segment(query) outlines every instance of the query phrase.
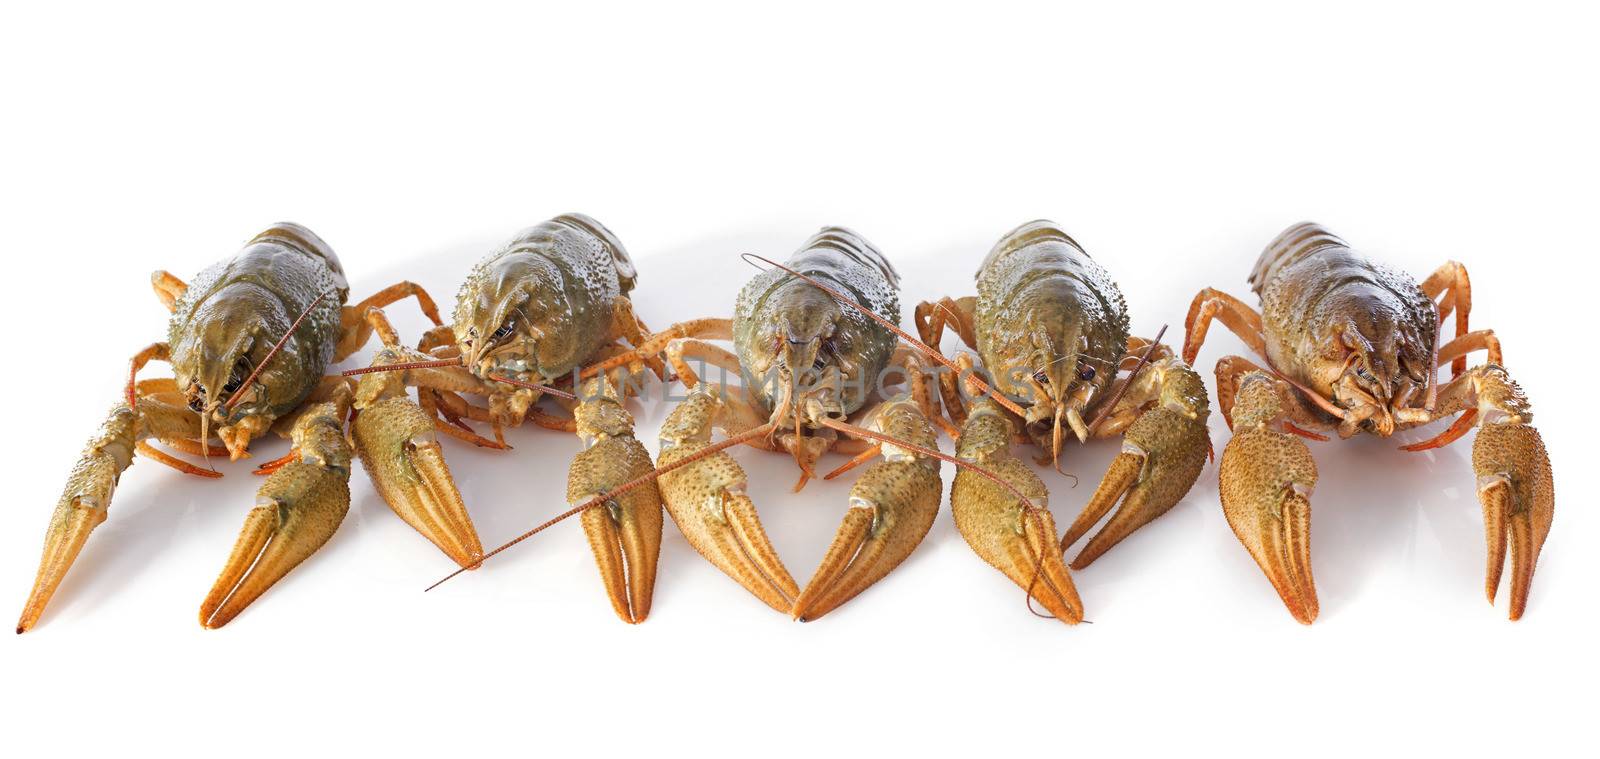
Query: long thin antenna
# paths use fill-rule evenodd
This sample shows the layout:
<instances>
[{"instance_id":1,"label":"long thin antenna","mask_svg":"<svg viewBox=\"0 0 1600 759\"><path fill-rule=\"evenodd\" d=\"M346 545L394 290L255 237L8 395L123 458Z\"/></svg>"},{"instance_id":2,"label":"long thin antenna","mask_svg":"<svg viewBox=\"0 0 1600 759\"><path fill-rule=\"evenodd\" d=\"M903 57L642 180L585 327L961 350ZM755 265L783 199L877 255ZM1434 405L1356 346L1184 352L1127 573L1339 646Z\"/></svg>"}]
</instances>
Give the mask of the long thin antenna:
<instances>
[{"instance_id":1,"label":"long thin antenna","mask_svg":"<svg viewBox=\"0 0 1600 759\"><path fill-rule=\"evenodd\" d=\"M920 350L948 369L960 373L961 368L934 348L927 345L881 316L845 295L805 274L756 254L746 253L740 255L748 262L753 259L767 264L798 277L821 290L835 299L860 311L894 333L901 339ZM1004 395L994 392L990 385L975 375L968 375L967 380L977 386L981 392L993 397L999 404L1018 416L1026 416L1023 409Z\"/></svg>"},{"instance_id":2,"label":"long thin antenna","mask_svg":"<svg viewBox=\"0 0 1600 759\"><path fill-rule=\"evenodd\" d=\"M564 520L589 509L600 506L669 472L696 462L717 452L772 433L775 423L770 422L706 447L682 459L657 468L646 474L624 483L552 518L485 554L476 562L458 569L426 588L424 592L429 591L470 569L477 569L488 559Z\"/></svg>"},{"instance_id":3,"label":"long thin antenna","mask_svg":"<svg viewBox=\"0 0 1600 759\"><path fill-rule=\"evenodd\" d=\"M241 384L238 391L223 405L224 410L230 411L242 398L244 389L250 387L253 381L288 341L311 311L332 291L328 290L321 293L306 307L262 360Z\"/></svg>"},{"instance_id":4,"label":"long thin antenna","mask_svg":"<svg viewBox=\"0 0 1600 759\"><path fill-rule=\"evenodd\" d=\"M570 400L578 400L577 395L548 386L524 381L500 375L489 375L488 379L524 388L538 390L546 394Z\"/></svg>"},{"instance_id":5,"label":"long thin antenna","mask_svg":"<svg viewBox=\"0 0 1600 759\"><path fill-rule=\"evenodd\" d=\"M341 374L348 377L383 372L415 369L461 367L464 365L461 359L444 359L436 360L398 363L345 370Z\"/></svg>"},{"instance_id":6,"label":"long thin antenna","mask_svg":"<svg viewBox=\"0 0 1600 759\"><path fill-rule=\"evenodd\" d=\"M353 369L342 372L342 376L357 376L374 373L418 369L463 367L463 362L459 359L442 359L436 360L399 363ZM577 395L548 386L523 381L500 375L490 375L488 379L525 388L540 390L546 394L570 400L577 400Z\"/></svg>"}]
</instances>

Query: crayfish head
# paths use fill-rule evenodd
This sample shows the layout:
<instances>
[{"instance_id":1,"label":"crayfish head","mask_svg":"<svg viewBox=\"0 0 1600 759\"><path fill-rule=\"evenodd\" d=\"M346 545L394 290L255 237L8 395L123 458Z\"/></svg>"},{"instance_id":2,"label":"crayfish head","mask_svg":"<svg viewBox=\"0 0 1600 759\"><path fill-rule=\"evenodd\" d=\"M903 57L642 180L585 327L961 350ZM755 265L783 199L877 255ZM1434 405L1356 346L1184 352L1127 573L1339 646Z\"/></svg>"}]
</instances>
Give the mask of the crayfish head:
<instances>
[{"instance_id":1,"label":"crayfish head","mask_svg":"<svg viewBox=\"0 0 1600 759\"><path fill-rule=\"evenodd\" d=\"M784 308L756 328L754 344L765 348L750 359L748 368L766 396L778 400L773 405L773 418L782 428L818 430L822 418L842 418L859 403L850 400L861 393L851 393L853 380L858 381L859 370L850 347L850 329L844 328L845 316L842 306L824 293L804 285L785 295Z\"/></svg>"},{"instance_id":2,"label":"crayfish head","mask_svg":"<svg viewBox=\"0 0 1600 759\"><path fill-rule=\"evenodd\" d=\"M565 276L545 258L511 258L503 266L475 271L458 294L451 329L469 370L483 379L495 374L508 375L527 380L549 380L574 368L591 350L585 342L588 323L596 317L591 310L575 309L568 295Z\"/></svg>"},{"instance_id":3,"label":"crayfish head","mask_svg":"<svg viewBox=\"0 0 1600 759\"><path fill-rule=\"evenodd\" d=\"M1027 436L1054 457L1058 455L1061 442L1069 432L1081 442L1089 436L1086 411L1116 379L1116 366L1127 344L1126 326L1076 280L1055 277L1032 283L1019 294L1019 304L996 315L995 328L979 342L998 387L1028 408L1024 423Z\"/></svg>"},{"instance_id":4,"label":"crayfish head","mask_svg":"<svg viewBox=\"0 0 1600 759\"><path fill-rule=\"evenodd\" d=\"M1320 343L1327 347L1316 358L1308 376L1312 389L1323 393L1337 405L1352 412L1347 418L1372 433L1387 437L1395 430L1395 413L1423 400L1432 376L1433 330L1410 322L1392 311L1367 303L1347 311L1350 315L1328 327Z\"/></svg>"},{"instance_id":5,"label":"crayfish head","mask_svg":"<svg viewBox=\"0 0 1600 759\"><path fill-rule=\"evenodd\" d=\"M285 312L281 299L257 286L243 283L231 285L228 297L211 298L199 307L182 332L171 341L171 361L177 386L186 394L191 409L222 425L248 414L266 412L278 394L273 392L286 370L260 372L247 388L243 383L268 356L276 340L287 332L294 318ZM290 342L280 350L284 354L273 365L287 367L297 366L297 346ZM237 395L242 397L229 409L223 406Z\"/></svg>"}]
</instances>

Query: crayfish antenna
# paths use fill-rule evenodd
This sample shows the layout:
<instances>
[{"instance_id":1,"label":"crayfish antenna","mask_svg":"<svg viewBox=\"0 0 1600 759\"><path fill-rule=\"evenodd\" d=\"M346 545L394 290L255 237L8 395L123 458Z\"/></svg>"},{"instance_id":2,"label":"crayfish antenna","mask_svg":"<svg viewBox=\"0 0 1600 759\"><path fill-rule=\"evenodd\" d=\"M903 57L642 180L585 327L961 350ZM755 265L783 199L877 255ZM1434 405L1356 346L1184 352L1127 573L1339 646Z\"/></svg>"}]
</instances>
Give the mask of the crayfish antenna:
<instances>
[{"instance_id":1,"label":"crayfish antenna","mask_svg":"<svg viewBox=\"0 0 1600 759\"><path fill-rule=\"evenodd\" d=\"M463 359L441 359L437 360L396 363L352 369L343 371L342 376L351 377L375 373L420 369L465 367ZM500 375L489 375L488 379L519 387L541 391L542 393L569 400L577 400L577 396L569 392L546 385L528 382Z\"/></svg>"}]
</instances>

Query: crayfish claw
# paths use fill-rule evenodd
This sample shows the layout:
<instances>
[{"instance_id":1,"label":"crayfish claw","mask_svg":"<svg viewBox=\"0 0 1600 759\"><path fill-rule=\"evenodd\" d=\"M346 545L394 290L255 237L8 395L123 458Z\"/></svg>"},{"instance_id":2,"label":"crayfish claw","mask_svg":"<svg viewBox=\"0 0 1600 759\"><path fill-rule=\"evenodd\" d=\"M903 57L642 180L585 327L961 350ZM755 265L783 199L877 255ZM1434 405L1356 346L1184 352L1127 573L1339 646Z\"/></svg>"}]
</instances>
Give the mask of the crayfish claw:
<instances>
[{"instance_id":1,"label":"crayfish claw","mask_svg":"<svg viewBox=\"0 0 1600 759\"><path fill-rule=\"evenodd\" d=\"M614 611L622 621L635 625L645 620L651 608L663 527L662 503L657 481L648 481L636 488L608 498L602 505L582 511L581 521ZM584 400L575 410L576 429L586 445L569 466L567 498L572 505L591 502L594 498L651 473L654 467L649 453L633 435L633 417L623 408L619 391L602 375L585 386Z\"/></svg>"},{"instance_id":2,"label":"crayfish claw","mask_svg":"<svg viewBox=\"0 0 1600 759\"><path fill-rule=\"evenodd\" d=\"M462 567L472 567L482 558L483 548L442 452L433 420L406 396L393 396L376 400L360 410L351 427L357 450L375 488L394 512Z\"/></svg>"},{"instance_id":3,"label":"crayfish claw","mask_svg":"<svg viewBox=\"0 0 1600 759\"><path fill-rule=\"evenodd\" d=\"M1220 492L1224 513L1237 538L1254 558L1296 620L1311 625L1319 611L1310 557L1310 495L1317 479L1316 465L1303 441L1274 427L1279 415L1277 389L1266 375L1252 372L1241 385L1238 400L1234 408L1235 434L1224 450L1220 465Z\"/></svg>"},{"instance_id":4,"label":"crayfish claw","mask_svg":"<svg viewBox=\"0 0 1600 759\"><path fill-rule=\"evenodd\" d=\"M1014 426L995 403L985 400L974 406L965 423L957 447L957 455L964 460L981 464L987 471L1005 480L1016 492L964 467L956 473L951 492L951 506L956 528L975 553L1025 591L1031 602L1036 599L1053 617L1071 626L1084 620L1084 606L1058 547L1055 522L1047 506L1048 494L1044 484L1032 470L1009 451ZM1027 501L1017 497L1017 492L1027 496Z\"/></svg>"},{"instance_id":5,"label":"crayfish claw","mask_svg":"<svg viewBox=\"0 0 1600 759\"><path fill-rule=\"evenodd\" d=\"M1478 478L1478 495L1483 508L1487 543L1486 595L1491 604L1495 601L1509 547L1511 569L1509 619L1518 620L1524 612L1538 556L1553 521L1554 492L1551 465L1541 437L1536 429L1525 424L1488 423L1481 426L1474 443L1473 462Z\"/></svg>"},{"instance_id":6,"label":"crayfish claw","mask_svg":"<svg viewBox=\"0 0 1600 759\"><path fill-rule=\"evenodd\" d=\"M84 546L91 532L105 520L112 495L121 473L130 465L135 448L136 413L126 405L118 405L111 413L97 434L89 441L72 473L50 521L35 582L19 619L16 630L20 634L34 626Z\"/></svg>"},{"instance_id":7,"label":"crayfish claw","mask_svg":"<svg viewBox=\"0 0 1600 759\"><path fill-rule=\"evenodd\" d=\"M293 438L300 457L277 468L259 489L255 508L250 512L226 563L201 606L198 619L206 629L221 628L330 539L347 514L350 502L349 479L351 455L342 433L343 406L327 402L307 411L295 425Z\"/></svg>"},{"instance_id":8,"label":"crayfish claw","mask_svg":"<svg viewBox=\"0 0 1600 759\"><path fill-rule=\"evenodd\" d=\"M929 531L937 515L943 489L936 470L917 460L905 460L874 463L852 486L850 506L827 553L794 604L791 614L798 621L814 621L852 599L891 572L912 553Z\"/></svg>"},{"instance_id":9,"label":"crayfish claw","mask_svg":"<svg viewBox=\"0 0 1600 759\"><path fill-rule=\"evenodd\" d=\"M724 451L702 453L709 447L714 418L724 403L712 392L698 388L669 414L661 429L659 465L663 467L695 456L696 462L662 475L659 483L666 510L692 547L721 571L774 610L788 615L800 590L767 536L754 503L745 492L748 476L735 459Z\"/></svg>"},{"instance_id":10,"label":"crayfish claw","mask_svg":"<svg viewBox=\"0 0 1600 759\"><path fill-rule=\"evenodd\" d=\"M1209 439L1204 422L1167 408L1157 407L1146 412L1129 428L1124 438L1123 449L1113 461L1093 496L1061 540L1061 549L1065 551L1085 534L1121 499L1121 507L1079 553L1070 566L1076 570L1084 569L1100 556L1137 530L1173 508L1191 488L1205 465L1209 450Z\"/></svg>"}]
</instances>

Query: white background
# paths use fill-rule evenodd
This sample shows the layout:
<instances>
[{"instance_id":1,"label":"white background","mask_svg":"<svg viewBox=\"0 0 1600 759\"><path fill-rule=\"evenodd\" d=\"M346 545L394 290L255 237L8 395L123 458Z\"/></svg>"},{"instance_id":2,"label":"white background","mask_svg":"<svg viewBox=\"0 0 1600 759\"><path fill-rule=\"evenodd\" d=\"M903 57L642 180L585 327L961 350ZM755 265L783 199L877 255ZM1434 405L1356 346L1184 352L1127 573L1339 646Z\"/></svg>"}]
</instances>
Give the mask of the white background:
<instances>
[{"instance_id":1,"label":"white background","mask_svg":"<svg viewBox=\"0 0 1600 759\"><path fill-rule=\"evenodd\" d=\"M1483 536L1466 441L1427 455L1394 450L1436 430L1312 446L1320 468L1312 550L1323 615L1313 628L1295 624L1224 522L1211 466L1183 503L1076 577L1093 623L1072 629L1027 614L1020 591L975 557L953 529L946 506L923 546L888 579L823 621L803 626L769 611L696 555L669 524L651 618L629 628L609 610L578 524L562 526L425 596L451 564L392 514L358 472L349 519L325 548L223 631L202 631L195 614L254 498L248 463L224 464L225 480L200 482L144 460L125 475L112 508L35 632L0 641L0 716L11 751L151 748L207 756L398 747L403 753L521 748L562 756L595 750L828 755L925 747L1002 756L1124 750L1522 749L1568 743L1592 716L1596 609L1592 328L1596 192L1594 15L1540 7L1142 7L1108 12L994 4L882 8L807 2L776 12L743 7L528 8L511 14L455 4L342 10L296 5L11 9L0 27L0 176L9 366L3 374L6 508L0 510L0 610L20 609L35 570L43 527L73 459L119 392L129 354L164 335L166 316L145 283L157 267L187 278L277 219L307 223L340 252L358 297L405 277L424 283L447 307L470 264L522 227L571 209L595 215L620 235L640 266L639 312L652 324L730 311L751 251L781 258L822 224L849 224L880 246L903 272L906 302L971 291L971 272L999 234L1032 217L1056 219L1119 278L1141 333L1181 323L1192 294L1210 284L1253 300L1243 280L1261 247L1285 225L1310 217L1419 278L1450 257L1467 263L1474 283L1473 322L1502 336L1510 369L1532 397L1557 473L1558 511L1523 622L1483 601ZM526 428L505 455L447 442L449 459L487 545L559 510L575 438ZM795 576L808 578L842 517L848 483L816 483L794 497L788 459L742 450L768 530ZM1085 484L1048 474L1058 520L1077 513L1117 446L1070 447L1067 465ZM1241 344L1219 327L1201 355L1202 370ZM649 444L665 409L654 401L635 408ZM409 301L390 310L409 335L423 325ZM266 440L257 459L280 456L284 442Z\"/></svg>"}]
</instances>

